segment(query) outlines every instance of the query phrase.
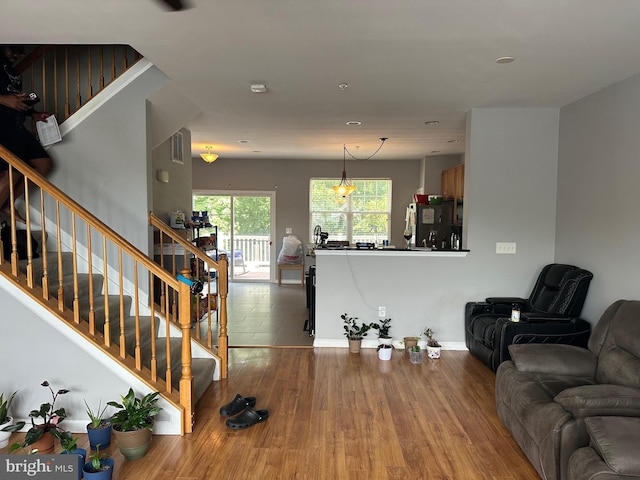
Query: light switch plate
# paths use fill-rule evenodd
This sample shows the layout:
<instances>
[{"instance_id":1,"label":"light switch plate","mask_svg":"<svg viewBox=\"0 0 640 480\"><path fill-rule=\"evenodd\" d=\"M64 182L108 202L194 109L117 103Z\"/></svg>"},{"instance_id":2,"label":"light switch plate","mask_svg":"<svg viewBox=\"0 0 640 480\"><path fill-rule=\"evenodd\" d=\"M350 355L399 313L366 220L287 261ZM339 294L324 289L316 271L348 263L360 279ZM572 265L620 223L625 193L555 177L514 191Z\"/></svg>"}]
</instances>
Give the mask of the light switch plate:
<instances>
[{"instance_id":1,"label":"light switch plate","mask_svg":"<svg viewBox=\"0 0 640 480\"><path fill-rule=\"evenodd\" d=\"M291 227L287 227L286 230L286 234L292 234L292 229Z\"/></svg>"},{"instance_id":2,"label":"light switch plate","mask_svg":"<svg viewBox=\"0 0 640 480\"><path fill-rule=\"evenodd\" d=\"M516 243L514 242L497 242L496 245L496 253L499 254L516 254Z\"/></svg>"}]
</instances>

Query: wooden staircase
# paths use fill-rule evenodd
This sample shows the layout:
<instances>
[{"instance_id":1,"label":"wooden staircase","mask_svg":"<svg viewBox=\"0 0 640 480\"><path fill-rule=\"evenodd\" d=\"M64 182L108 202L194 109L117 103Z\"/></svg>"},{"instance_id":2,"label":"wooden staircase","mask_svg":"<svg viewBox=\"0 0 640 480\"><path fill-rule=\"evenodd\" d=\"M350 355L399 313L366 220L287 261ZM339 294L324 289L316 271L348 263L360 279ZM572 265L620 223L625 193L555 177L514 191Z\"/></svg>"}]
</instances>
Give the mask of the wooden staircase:
<instances>
[{"instance_id":1,"label":"wooden staircase","mask_svg":"<svg viewBox=\"0 0 640 480\"><path fill-rule=\"evenodd\" d=\"M188 285L177 280L174 271L169 271L129 243L0 145L0 156L9 163L9 173L12 178L24 177L27 230L26 259L19 259L13 208L11 214L11 256L9 261L0 257L0 274L20 288L28 298L22 300L37 302L79 333L96 348L107 354L111 360L123 366L152 389L160 392L165 399L183 410L181 429L183 433L191 432L195 419L194 404L215 378L225 378L227 373L226 302L228 277L226 255L216 262L179 237L173 239L171 230L151 214L150 222L172 245L180 243L181 248L218 275L219 334L217 344L211 338L201 339L198 327L196 337L192 339L193 299ZM30 219L39 212L37 224ZM36 185L39 194L29 195ZM37 252L32 237L41 246ZM14 202L12 189L10 199L12 206Z\"/></svg>"}]
</instances>

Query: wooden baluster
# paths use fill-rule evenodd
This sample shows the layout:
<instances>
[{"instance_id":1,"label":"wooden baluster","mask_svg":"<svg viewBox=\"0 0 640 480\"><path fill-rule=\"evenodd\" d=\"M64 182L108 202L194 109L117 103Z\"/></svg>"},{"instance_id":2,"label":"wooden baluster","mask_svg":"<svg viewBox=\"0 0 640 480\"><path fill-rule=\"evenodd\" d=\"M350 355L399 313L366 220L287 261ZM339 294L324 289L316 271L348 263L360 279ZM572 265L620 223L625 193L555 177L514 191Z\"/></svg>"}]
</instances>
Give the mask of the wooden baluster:
<instances>
[{"instance_id":1,"label":"wooden baluster","mask_svg":"<svg viewBox=\"0 0 640 480\"><path fill-rule=\"evenodd\" d=\"M119 290L119 311L120 351L120 355L123 359L126 355L125 334L125 326L124 322L125 318L124 306L123 271L123 262L122 249L118 248L118 266L119 276L118 280Z\"/></svg>"},{"instance_id":2,"label":"wooden baluster","mask_svg":"<svg viewBox=\"0 0 640 480\"><path fill-rule=\"evenodd\" d=\"M57 60L57 49L53 49L53 73L54 71L53 79L54 85L53 89L54 95L54 111L57 115L59 111L58 100L58 80L56 72L58 71Z\"/></svg>"},{"instance_id":3,"label":"wooden baluster","mask_svg":"<svg viewBox=\"0 0 640 480\"><path fill-rule=\"evenodd\" d=\"M151 313L150 325L151 353L151 362L150 366L151 374L152 381L157 381L157 368L156 353L155 324L156 320L155 315L155 275L150 271L150 279L151 303L150 301L151 308L150 315ZM160 283L160 289L163 290L162 283ZM164 298L164 293L161 293L161 298Z\"/></svg>"},{"instance_id":4,"label":"wooden baluster","mask_svg":"<svg viewBox=\"0 0 640 480\"><path fill-rule=\"evenodd\" d=\"M87 70L88 74L87 83L87 100L89 100L93 97L92 76L92 50L90 44L87 48L87 58L88 56L87 65Z\"/></svg>"},{"instance_id":5,"label":"wooden baluster","mask_svg":"<svg viewBox=\"0 0 640 480\"><path fill-rule=\"evenodd\" d=\"M61 231L60 222L61 218L60 213L60 202L56 199L56 228L57 248L58 280L58 292L57 290L58 307L59 311L64 311L65 307L64 302L63 269L62 247L61 242Z\"/></svg>"},{"instance_id":6,"label":"wooden baluster","mask_svg":"<svg viewBox=\"0 0 640 480\"><path fill-rule=\"evenodd\" d=\"M116 46L112 46L111 49L111 69L110 67L111 75L111 79L109 83L111 83L116 77L116 72L115 67L116 69L115 50Z\"/></svg>"},{"instance_id":7,"label":"wooden baluster","mask_svg":"<svg viewBox=\"0 0 640 480\"><path fill-rule=\"evenodd\" d=\"M180 402L185 409L185 433L191 433L193 429L194 419L193 386L191 343L191 316L190 312L191 298L191 294L189 286L181 282L179 283L179 295L180 299L179 312L179 321L182 333L181 354L181 361L182 365L180 382L179 386Z\"/></svg>"},{"instance_id":8,"label":"wooden baluster","mask_svg":"<svg viewBox=\"0 0 640 480\"><path fill-rule=\"evenodd\" d=\"M75 108L76 112L80 108L82 104L81 95L81 87L80 64L80 51L79 47L76 47L76 90L77 88L76 97L76 104Z\"/></svg>"},{"instance_id":9,"label":"wooden baluster","mask_svg":"<svg viewBox=\"0 0 640 480\"><path fill-rule=\"evenodd\" d=\"M65 46L64 51L64 62L65 66L64 70L65 86L64 93L65 91L65 110L64 114L65 114L64 118L67 119L70 115L70 102L69 104L70 96L69 69L68 62L68 47Z\"/></svg>"},{"instance_id":10,"label":"wooden baluster","mask_svg":"<svg viewBox=\"0 0 640 480\"><path fill-rule=\"evenodd\" d=\"M109 288L107 250L107 239L103 234L103 264L104 286L104 309L105 307L104 316L105 320L103 325L104 343L107 347L111 346L111 331L110 324L108 320L110 312L109 311L109 304L108 300L109 296Z\"/></svg>"},{"instance_id":11,"label":"wooden baluster","mask_svg":"<svg viewBox=\"0 0 640 480\"><path fill-rule=\"evenodd\" d=\"M99 80L100 92L104 87L104 47L100 45L99 56L99 68L100 76Z\"/></svg>"},{"instance_id":12,"label":"wooden baluster","mask_svg":"<svg viewBox=\"0 0 640 480\"><path fill-rule=\"evenodd\" d=\"M165 373L166 391L171 393L172 389L172 384L171 361L171 348L170 341L171 335L170 322L168 317L165 322L165 356L166 362L165 369ZM182 310L182 304L178 307ZM183 284L180 282L181 286Z\"/></svg>"},{"instance_id":13,"label":"wooden baluster","mask_svg":"<svg viewBox=\"0 0 640 480\"><path fill-rule=\"evenodd\" d=\"M91 226L87 222L87 244L88 256L87 254L88 262L88 271L89 293L89 315L88 313L89 330L92 335L95 335L95 319L94 296L94 291L92 257L92 241Z\"/></svg>"},{"instance_id":14,"label":"wooden baluster","mask_svg":"<svg viewBox=\"0 0 640 480\"><path fill-rule=\"evenodd\" d=\"M50 298L49 287L49 283L48 264L47 260L48 256L48 251L46 243L47 237L46 228L45 203L44 190L40 189L40 206L41 228L42 233L41 238L41 247L42 257L43 273L41 281L43 292L43 297L46 301Z\"/></svg>"},{"instance_id":15,"label":"wooden baluster","mask_svg":"<svg viewBox=\"0 0 640 480\"><path fill-rule=\"evenodd\" d=\"M139 295L138 268L138 262L134 260L133 270L134 282L134 296L135 318L135 359L136 369L141 370L142 368L140 329Z\"/></svg>"},{"instance_id":16,"label":"wooden baluster","mask_svg":"<svg viewBox=\"0 0 640 480\"><path fill-rule=\"evenodd\" d=\"M227 320L227 305L228 283L228 260L226 254L221 254L218 264L218 297L219 319L218 354L221 359L221 378L227 378L228 368L228 343Z\"/></svg>"},{"instance_id":17,"label":"wooden baluster","mask_svg":"<svg viewBox=\"0 0 640 480\"><path fill-rule=\"evenodd\" d=\"M31 233L30 210L29 183L27 176L23 176L24 188L25 213L27 240L27 265L26 274L27 286L32 289L34 285L33 258L32 238Z\"/></svg>"},{"instance_id":18,"label":"wooden baluster","mask_svg":"<svg viewBox=\"0 0 640 480\"><path fill-rule=\"evenodd\" d=\"M80 308L79 295L78 272L77 258L78 254L77 249L76 221L76 217L75 213L71 212L72 243L73 287L73 314L75 323L79 325L80 319Z\"/></svg>"}]
</instances>

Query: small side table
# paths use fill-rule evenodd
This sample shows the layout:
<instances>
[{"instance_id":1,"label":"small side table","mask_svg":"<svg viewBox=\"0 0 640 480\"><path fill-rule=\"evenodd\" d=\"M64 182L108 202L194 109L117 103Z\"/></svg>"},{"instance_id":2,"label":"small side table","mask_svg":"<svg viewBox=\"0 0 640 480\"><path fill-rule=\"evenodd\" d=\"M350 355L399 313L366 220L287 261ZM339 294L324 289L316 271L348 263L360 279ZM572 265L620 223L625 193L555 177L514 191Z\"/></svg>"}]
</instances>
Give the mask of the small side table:
<instances>
[{"instance_id":1,"label":"small side table","mask_svg":"<svg viewBox=\"0 0 640 480\"><path fill-rule=\"evenodd\" d=\"M301 277L301 284L303 287L305 283L304 280L305 273L304 272L304 264L278 264L278 286L282 286L281 285L282 270L299 270Z\"/></svg>"}]
</instances>

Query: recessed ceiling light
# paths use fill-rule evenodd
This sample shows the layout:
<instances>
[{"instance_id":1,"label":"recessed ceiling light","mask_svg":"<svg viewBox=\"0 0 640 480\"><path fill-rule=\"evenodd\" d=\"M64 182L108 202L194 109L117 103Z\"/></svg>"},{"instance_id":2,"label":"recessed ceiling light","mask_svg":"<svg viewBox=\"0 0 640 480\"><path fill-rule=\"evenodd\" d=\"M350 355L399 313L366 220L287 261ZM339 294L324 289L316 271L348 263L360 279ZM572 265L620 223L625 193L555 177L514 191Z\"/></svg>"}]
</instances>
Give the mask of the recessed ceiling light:
<instances>
[{"instance_id":1,"label":"recessed ceiling light","mask_svg":"<svg viewBox=\"0 0 640 480\"><path fill-rule=\"evenodd\" d=\"M238 143L245 144L249 143L249 140L238 140Z\"/></svg>"},{"instance_id":2,"label":"recessed ceiling light","mask_svg":"<svg viewBox=\"0 0 640 480\"><path fill-rule=\"evenodd\" d=\"M256 150L252 151L252 153L261 153L261 151L259 150Z\"/></svg>"},{"instance_id":3,"label":"recessed ceiling light","mask_svg":"<svg viewBox=\"0 0 640 480\"><path fill-rule=\"evenodd\" d=\"M504 56L497 59L496 58L496 63L501 64L506 64L511 63L515 61L515 57L508 56Z\"/></svg>"},{"instance_id":4,"label":"recessed ceiling light","mask_svg":"<svg viewBox=\"0 0 640 480\"><path fill-rule=\"evenodd\" d=\"M265 84L257 83L255 83L250 85L251 92L256 93L264 93L268 90Z\"/></svg>"},{"instance_id":5,"label":"recessed ceiling light","mask_svg":"<svg viewBox=\"0 0 640 480\"><path fill-rule=\"evenodd\" d=\"M448 140L447 143L459 143L459 140L455 139L451 139L453 140Z\"/></svg>"},{"instance_id":6,"label":"recessed ceiling light","mask_svg":"<svg viewBox=\"0 0 640 480\"><path fill-rule=\"evenodd\" d=\"M345 125L352 126L357 126L362 125L362 122L358 121L349 121L345 123L347 124Z\"/></svg>"},{"instance_id":7,"label":"recessed ceiling light","mask_svg":"<svg viewBox=\"0 0 640 480\"><path fill-rule=\"evenodd\" d=\"M440 153L440 151L438 150L434 150L429 153L435 154L436 153Z\"/></svg>"},{"instance_id":8,"label":"recessed ceiling light","mask_svg":"<svg viewBox=\"0 0 640 480\"><path fill-rule=\"evenodd\" d=\"M426 120L425 125L432 126L439 125L440 123L440 122L436 120L431 120L433 121L427 121Z\"/></svg>"},{"instance_id":9,"label":"recessed ceiling light","mask_svg":"<svg viewBox=\"0 0 640 480\"><path fill-rule=\"evenodd\" d=\"M347 83L341 83L337 86L342 90L346 90L349 86Z\"/></svg>"}]
</instances>

